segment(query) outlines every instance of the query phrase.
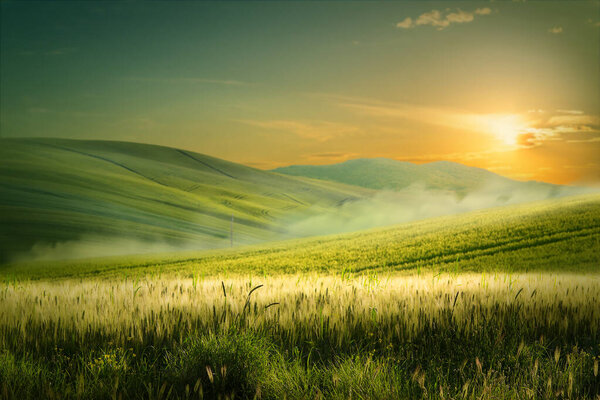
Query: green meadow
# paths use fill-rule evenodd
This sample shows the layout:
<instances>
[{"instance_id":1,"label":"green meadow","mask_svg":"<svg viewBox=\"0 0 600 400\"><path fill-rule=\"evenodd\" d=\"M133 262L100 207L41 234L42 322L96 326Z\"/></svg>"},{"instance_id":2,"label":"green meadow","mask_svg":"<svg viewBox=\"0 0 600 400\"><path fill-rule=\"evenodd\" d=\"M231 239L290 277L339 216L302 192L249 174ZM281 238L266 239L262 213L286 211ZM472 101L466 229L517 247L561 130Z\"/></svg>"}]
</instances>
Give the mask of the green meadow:
<instances>
[{"instance_id":1,"label":"green meadow","mask_svg":"<svg viewBox=\"0 0 600 400\"><path fill-rule=\"evenodd\" d=\"M0 228L0 262L5 262L41 243L51 247L55 243L109 237L124 240L134 237L136 241L161 243L163 248L213 248L229 245L230 218L234 213L236 243L253 243L285 237L284 218L293 214L299 217L324 213L345 201L361 198L373 193L369 189L303 178L290 177L263 171L200 154L167 147L123 142L46 139L0 139L0 217L3 222ZM113 241L109 247L116 247Z\"/></svg>"},{"instance_id":2,"label":"green meadow","mask_svg":"<svg viewBox=\"0 0 600 400\"><path fill-rule=\"evenodd\" d=\"M600 195L584 195L521 205L516 205L423 220L395 226L344 234L306 238L264 244L198 252L184 252L68 261L16 263L0 266L0 274L7 278L23 279L143 276L147 274L173 274L189 277L193 275L209 276L222 275L259 275L310 273L417 273L421 271L458 272L598 272L600 236Z\"/></svg>"},{"instance_id":3,"label":"green meadow","mask_svg":"<svg viewBox=\"0 0 600 400\"><path fill-rule=\"evenodd\" d=\"M3 283L0 295L0 394L7 398L263 398L267 399L428 398L508 399L519 398L596 398L600 393L599 361L600 293L600 195L587 195L471 212L347 234L300 239L218 250L64 261L3 264L0 271Z\"/></svg>"}]
</instances>

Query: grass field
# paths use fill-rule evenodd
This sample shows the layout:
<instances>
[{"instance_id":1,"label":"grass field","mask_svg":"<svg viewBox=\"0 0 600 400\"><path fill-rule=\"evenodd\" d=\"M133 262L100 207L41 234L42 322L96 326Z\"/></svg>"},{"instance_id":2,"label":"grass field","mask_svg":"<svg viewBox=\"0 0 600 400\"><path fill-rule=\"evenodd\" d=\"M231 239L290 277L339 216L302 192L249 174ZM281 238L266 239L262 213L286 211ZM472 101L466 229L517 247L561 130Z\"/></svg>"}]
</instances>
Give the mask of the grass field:
<instances>
[{"instance_id":1,"label":"grass field","mask_svg":"<svg viewBox=\"0 0 600 400\"><path fill-rule=\"evenodd\" d=\"M423 270L466 272L496 271L507 272L547 271L570 272L598 271L600 260L600 195L580 196L473 212L347 234L309 238L214 251L188 252L56 262L38 262L0 265L0 276L30 279L59 277L124 276L143 276L148 273L211 276L220 274L255 275L311 272L334 273L386 272L399 271L411 273Z\"/></svg>"},{"instance_id":2,"label":"grass field","mask_svg":"<svg viewBox=\"0 0 600 400\"><path fill-rule=\"evenodd\" d=\"M4 350L0 358L0 388L6 397L23 398L204 398L358 398L593 398L600 390L598 372L600 279L573 275L509 274L477 274L455 275L429 273L419 277L363 277L299 275L241 279L187 279L99 280L22 283L5 286L1 294L0 339Z\"/></svg>"},{"instance_id":3,"label":"grass field","mask_svg":"<svg viewBox=\"0 0 600 400\"><path fill-rule=\"evenodd\" d=\"M3 285L0 294L0 394L6 398L342 398L474 398L596 398L600 393L598 366L600 358L600 195L588 195L432 219L382 229L216 251L45 263L9 264L0 269Z\"/></svg>"}]
</instances>

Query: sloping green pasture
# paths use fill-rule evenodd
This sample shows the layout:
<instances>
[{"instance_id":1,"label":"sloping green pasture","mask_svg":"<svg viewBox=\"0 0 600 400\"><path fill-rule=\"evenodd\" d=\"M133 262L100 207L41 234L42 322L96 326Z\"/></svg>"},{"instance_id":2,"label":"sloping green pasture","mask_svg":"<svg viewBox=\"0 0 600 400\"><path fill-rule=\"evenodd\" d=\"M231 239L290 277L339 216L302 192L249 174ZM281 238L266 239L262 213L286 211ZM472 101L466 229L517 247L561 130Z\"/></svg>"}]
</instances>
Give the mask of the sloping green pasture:
<instances>
[{"instance_id":1,"label":"sloping green pasture","mask_svg":"<svg viewBox=\"0 0 600 400\"><path fill-rule=\"evenodd\" d=\"M291 214L324 212L342 202L368 195L367 189L290 177L263 171L192 152L159 146L120 142L47 139L1 139L0 146L0 262L9 260L12 255L27 251L35 245L51 245L61 242L101 237L120 238L134 238L141 241L166 243L183 247L207 248L228 245L231 214L235 217L234 230L237 243L255 243L286 234L280 219Z\"/></svg>"},{"instance_id":2,"label":"sloping green pasture","mask_svg":"<svg viewBox=\"0 0 600 400\"><path fill-rule=\"evenodd\" d=\"M171 253L159 255L104 258L61 262L40 262L6 265L0 269L1 275L28 278L104 275L131 275L165 273L212 276L226 274L268 274L311 272L334 273L360 273L432 270L437 271L571 271L580 272L600 270L600 195L585 195L522 205L510 206L420 221L348 234L299 239L216 251Z\"/></svg>"}]
</instances>

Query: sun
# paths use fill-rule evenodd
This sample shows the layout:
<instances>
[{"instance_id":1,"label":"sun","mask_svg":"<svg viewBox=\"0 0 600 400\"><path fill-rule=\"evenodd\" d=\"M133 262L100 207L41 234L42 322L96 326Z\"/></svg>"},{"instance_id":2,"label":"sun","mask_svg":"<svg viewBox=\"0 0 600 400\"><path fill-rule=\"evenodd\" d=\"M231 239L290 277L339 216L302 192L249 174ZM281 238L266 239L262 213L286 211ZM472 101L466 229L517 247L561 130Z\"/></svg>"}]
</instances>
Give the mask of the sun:
<instances>
[{"instance_id":1,"label":"sun","mask_svg":"<svg viewBox=\"0 0 600 400\"><path fill-rule=\"evenodd\" d=\"M485 117L485 129L503 143L510 146L516 146L518 143L518 138L525 130L526 126L519 115L508 114L510 115L496 115Z\"/></svg>"}]
</instances>

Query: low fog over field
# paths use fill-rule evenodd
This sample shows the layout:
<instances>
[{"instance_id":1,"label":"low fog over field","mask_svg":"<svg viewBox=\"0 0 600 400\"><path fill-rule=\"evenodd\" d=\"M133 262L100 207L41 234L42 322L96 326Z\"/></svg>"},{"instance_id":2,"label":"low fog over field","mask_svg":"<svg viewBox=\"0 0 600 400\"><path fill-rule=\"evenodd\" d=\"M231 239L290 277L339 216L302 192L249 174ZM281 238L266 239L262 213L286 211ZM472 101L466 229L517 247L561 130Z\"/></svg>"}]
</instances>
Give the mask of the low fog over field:
<instances>
[{"instance_id":1,"label":"low fog over field","mask_svg":"<svg viewBox=\"0 0 600 400\"><path fill-rule=\"evenodd\" d=\"M290 234L298 236L306 236L321 235L355 231L376 227L396 224L434 217L454 214L493 207L538 201L554 198L594 192L600 190L591 188L559 186L549 185L535 182L517 185L494 181L486 184L480 189L461 196L454 192L426 188L423 184L417 183L398 191L381 191L371 198L358 200L345 203L332 213L323 214L297 220L290 225Z\"/></svg>"},{"instance_id":2,"label":"low fog over field","mask_svg":"<svg viewBox=\"0 0 600 400\"><path fill-rule=\"evenodd\" d=\"M508 185L495 183L487 185L477 191L461 196L453 192L425 188L423 184L415 184L403 190L397 191L381 191L370 198L346 202L338 207L319 214L313 213L309 216L297 216L287 219L283 224L289 226L286 233L273 233L272 240L349 232L482 209L507 205L531 202L598 191L590 188L560 187L534 183L527 187L514 188ZM141 238L127 235L111 237L91 234L84 235L79 239L50 244L41 242L34 245L30 251L17 255L12 261L32 261L85 258L184 251L194 251L230 247L230 238L223 238L208 242L185 240L168 240ZM242 236L236 235L234 224L235 246L258 243Z\"/></svg>"}]
</instances>

